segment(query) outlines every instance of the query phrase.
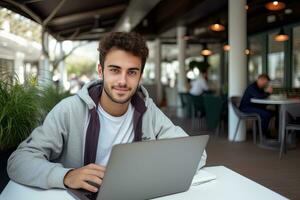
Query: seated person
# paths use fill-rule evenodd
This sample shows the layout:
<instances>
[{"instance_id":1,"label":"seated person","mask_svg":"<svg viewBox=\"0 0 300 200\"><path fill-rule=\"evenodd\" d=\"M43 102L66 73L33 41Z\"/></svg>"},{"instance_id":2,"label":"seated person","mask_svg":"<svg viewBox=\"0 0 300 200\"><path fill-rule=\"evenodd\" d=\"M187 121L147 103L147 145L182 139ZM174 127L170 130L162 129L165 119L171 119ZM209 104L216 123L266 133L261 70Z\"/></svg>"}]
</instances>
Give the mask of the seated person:
<instances>
[{"instance_id":1,"label":"seated person","mask_svg":"<svg viewBox=\"0 0 300 200\"><path fill-rule=\"evenodd\" d=\"M270 136L268 133L268 128L269 122L272 116L272 112L266 109L266 105L251 103L251 98L263 99L268 97L273 91L272 87L267 85L268 84L270 80L269 76L266 74L262 74L260 75L259 75L256 81L248 86L245 91L242 98L240 105L240 109L242 112L249 113L256 113L260 115L261 119L262 130L264 134L268 137Z\"/></svg>"},{"instance_id":2,"label":"seated person","mask_svg":"<svg viewBox=\"0 0 300 200\"><path fill-rule=\"evenodd\" d=\"M115 144L188 136L180 127L174 125L171 121L155 104L144 87L140 84L145 63L148 56L148 48L144 39L138 33L131 33L113 32L102 38L99 47L99 60L98 71L100 79L86 84L76 95L66 98L59 103L50 111L42 125L35 129L27 139L20 144L18 148L9 158L7 169L9 177L16 182L27 185L46 189L53 188L63 188L67 187L75 189L81 188L96 193L98 189L94 184L101 185L112 148ZM204 166L206 159L205 151L200 162L199 167Z\"/></svg>"},{"instance_id":3,"label":"seated person","mask_svg":"<svg viewBox=\"0 0 300 200\"><path fill-rule=\"evenodd\" d=\"M208 90L209 89L208 86L206 79L207 75L207 71L201 71L201 72L198 77L190 82L190 86L189 93L192 95L197 96L202 94L203 92Z\"/></svg>"}]
</instances>

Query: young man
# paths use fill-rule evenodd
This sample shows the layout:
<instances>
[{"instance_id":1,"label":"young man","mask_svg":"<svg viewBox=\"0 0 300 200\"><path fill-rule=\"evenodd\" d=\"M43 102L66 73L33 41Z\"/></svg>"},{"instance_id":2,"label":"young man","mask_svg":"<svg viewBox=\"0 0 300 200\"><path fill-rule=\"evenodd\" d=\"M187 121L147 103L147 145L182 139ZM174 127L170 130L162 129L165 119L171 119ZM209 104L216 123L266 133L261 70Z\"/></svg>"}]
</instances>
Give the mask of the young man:
<instances>
[{"instance_id":1,"label":"young man","mask_svg":"<svg viewBox=\"0 0 300 200\"><path fill-rule=\"evenodd\" d=\"M269 122L272 116L272 112L266 109L264 104L262 105L251 103L251 98L256 98L261 99L266 98L271 94L273 90L271 86L267 86L270 80L269 76L266 74L262 74L260 75L259 75L256 81L248 86L245 91L240 104L240 110L246 113L256 113L260 115L262 122L262 129L263 133L267 135L269 138L268 132L268 128Z\"/></svg>"},{"instance_id":2,"label":"young man","mask_svg":"<svg viewBox=\"0 0 300 200\"><path fill-rule=\"evenodd\" d=\"M94 183L100 185L105 172L105 167L108 161L113 144L128 143L138 141L187 136L181 128L174 125L155 105L145 89L140 84L143 70L148 54L148 49L144 40L141 36L135 33L128 33L114 32L103 38L99 46L100 56L100 63L98 68L100 79L86 85L74 96L65 99L55 106L47 116L42 126L35 129L32 133L9 158L7 168L9 176L12 180L26 185L44 188L63 188L67 187L76 189L81 188L94 192L98 191ZM207 153L203 152L199 166L205 165Z\"/></svg>"}]
</instances>

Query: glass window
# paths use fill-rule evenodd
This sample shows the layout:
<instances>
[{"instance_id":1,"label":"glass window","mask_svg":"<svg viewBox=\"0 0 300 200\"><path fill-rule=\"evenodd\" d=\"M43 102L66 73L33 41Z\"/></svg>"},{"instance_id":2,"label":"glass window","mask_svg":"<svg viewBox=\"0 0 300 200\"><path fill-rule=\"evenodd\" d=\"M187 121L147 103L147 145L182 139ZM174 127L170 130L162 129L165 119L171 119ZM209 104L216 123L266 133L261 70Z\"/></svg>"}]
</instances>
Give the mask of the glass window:
<instances>
[{"instance_id":1,"label":"glass window","mask_svg":"<svg viewBox=\"0 0 300 200\"><path fill-rule=\"evenodd\" d=\"M218 44L211 44L207 47L213 51L213 54L207 58L210 65L208 73L208 82L210 89L214 90L216 91L220 89L220 79L221 75L220 66L221 68L220 58L221 46Z\"/></svg>"},{"instance_id":2,"label":"glass window","mask_svg":"<svg viewBox=\"0 0 300 200\"><path fill-rule=\"evenodd\" d=\"M255 81L258 76L258 75L262 73L262 44L263 44L260 37L258 36L253 37L249 38L249 54L248 71L249 81L251 82Z\"/></svg>"},{"instance_id":3,"label":"glass window","mask_svg":"<svg viewBox=\"0 0 300 200\"><path fill-rule=\"evenodd\" d=\"M10 77L13 73L14 62L15 61L11 60L0 58L0 79L4 79Z\"/></svg>"},{"instance_id":4,"label":"glass window","mask_svg":"<svg viewBox=\"0 0 300 200\"><path fill-rule=\"evenodd\" d=\"M295 27L293 30L293 64L292 81L292 86L295 87L300 88L300 27Z\"/></svg>"},{"instance_id":5,"label":"glass window","mask_svg":"<svg viewBox=\"0 0 300 200\"><path fill-rule=\"evenodd\" d=\"M274 33L269 34L268 43L268 74L272 80L272 85L275 87L283 87L284 77L284 43L275 41L274 38L277 33L278 32L274 32Z\"/></svg>"}]
</instances>

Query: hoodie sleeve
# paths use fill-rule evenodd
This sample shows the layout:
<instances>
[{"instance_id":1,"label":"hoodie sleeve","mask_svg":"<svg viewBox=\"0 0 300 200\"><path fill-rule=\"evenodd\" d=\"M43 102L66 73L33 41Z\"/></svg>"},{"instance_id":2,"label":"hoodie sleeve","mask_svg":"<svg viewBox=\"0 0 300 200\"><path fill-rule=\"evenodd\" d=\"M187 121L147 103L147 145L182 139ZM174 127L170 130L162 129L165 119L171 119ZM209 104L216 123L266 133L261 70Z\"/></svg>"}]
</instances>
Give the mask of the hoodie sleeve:
<instances>
[{"instance_id":1,"label":"hoodie sleeve","mask_svg":"<svg viewBox=\"0 0 300 200\"><path fill-rule=\"evenodd\" d=\"M67 136L68 119L69 117L66 111L67 104L64 99L52 109L47 116L43 124L35 129L27 139L20 144L16 151L12 154L8 160L7 171L10 178L15 181L22 184L46 189L53 188L64 188L63 179L65 175L70 169L66 168L65 169L61 163L50 162L59 158L62 152L63 146Z\"/></svg>"},{"instance_id":2,"label":"hoodie sleeve","mask_svg":"<svg viewBox=\"0 0 300 200\"><path fill-rule=\"evenodd\" d=\"M167 116L152 102L149 109L150 109L154 116L153 117L153 125L155 134L157 139L170 138L183 137L187 137L188 135L181 127L177 126L175 126ZM202 155L200 162L198 166L198 169L202 168L206 163L207 155L205 149Z\"/></svg>"}]
</instances>

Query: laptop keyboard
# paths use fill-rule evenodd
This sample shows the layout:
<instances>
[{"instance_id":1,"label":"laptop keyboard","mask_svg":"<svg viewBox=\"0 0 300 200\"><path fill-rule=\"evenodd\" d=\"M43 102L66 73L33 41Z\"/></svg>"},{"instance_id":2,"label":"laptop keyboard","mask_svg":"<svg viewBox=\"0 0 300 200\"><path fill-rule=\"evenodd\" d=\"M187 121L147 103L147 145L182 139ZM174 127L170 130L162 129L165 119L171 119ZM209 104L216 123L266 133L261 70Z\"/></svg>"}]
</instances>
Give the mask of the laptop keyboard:
<instances>
[{"instance_id":1,"label":"laptop keyboard","mask_svg":"<svg viewBox=\"0 0 300 200\"><path fill-rule=\"evenodd\" d=\"M98 193L89 193L85 194L86 197L91 200L96 200Z\"/></svg>"}]
</instances>

